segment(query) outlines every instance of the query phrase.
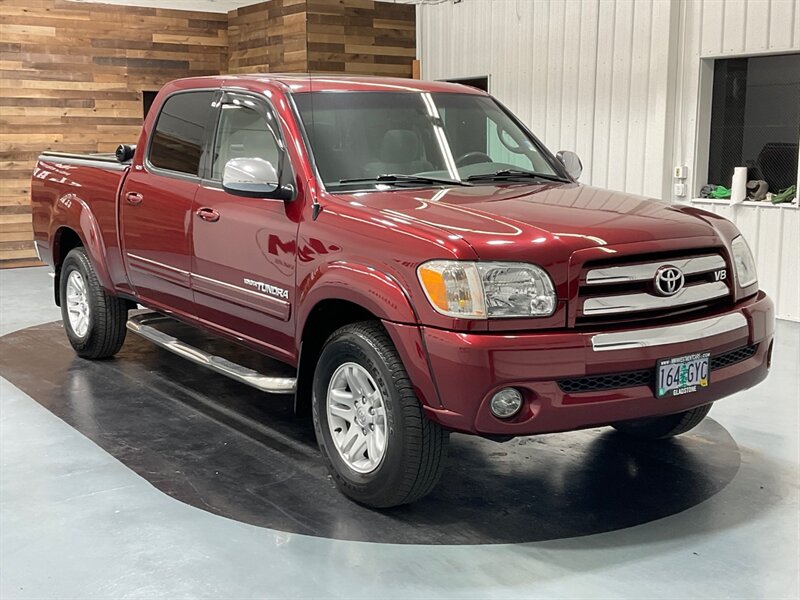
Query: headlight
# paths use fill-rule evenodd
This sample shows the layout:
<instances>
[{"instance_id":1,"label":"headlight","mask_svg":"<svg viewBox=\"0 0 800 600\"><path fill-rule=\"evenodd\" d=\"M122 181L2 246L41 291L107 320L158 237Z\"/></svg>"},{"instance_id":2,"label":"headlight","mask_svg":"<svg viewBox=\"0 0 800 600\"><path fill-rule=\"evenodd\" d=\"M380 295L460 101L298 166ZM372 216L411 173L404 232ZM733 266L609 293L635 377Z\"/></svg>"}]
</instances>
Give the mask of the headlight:
<instances>
[{"instance_id":1,"label":"headlight","mask_svg":"<svg viewBox=\"0 0 800 600\"><path fill-rule=\"evenodd\" d=\"M556 297L551 279L543 269L535 265L523 263L489 262L472 262L435 260L423 264L418 269L418 276L423 289L435 310L444 315L453 317L477 319L511 317L540 317L552 315L556 306Z\"/></svg>"},{"instance_id":2,"label":"headlight","mask_svg":"<svg viewBox=\"0 0 800 600\"><path fill-rule=\"evenodd\" d=\"M738 283L741 288L745 288L754 284L757 282L757 274L755 261L748 245L741 235L734 239L731 245L732 255Z\"/></svg>"}]
</instances>

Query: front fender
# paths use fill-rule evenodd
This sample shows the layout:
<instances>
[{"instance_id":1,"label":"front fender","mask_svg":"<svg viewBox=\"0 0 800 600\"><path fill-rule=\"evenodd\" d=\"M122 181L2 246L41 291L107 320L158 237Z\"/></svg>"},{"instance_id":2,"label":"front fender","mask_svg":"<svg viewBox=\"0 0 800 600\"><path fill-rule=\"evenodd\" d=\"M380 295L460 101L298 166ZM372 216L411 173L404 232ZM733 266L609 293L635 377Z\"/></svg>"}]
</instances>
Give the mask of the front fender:
<instances>
[{"instance_id":1,"label":"front fender","mask_svg":"<svg viewBox=\"0 0 800 600\"><path fill-rule=\"evenodd\" d=\"M53 264L57 272L61 269L58 261L61 251L61 243L64 231L68 229L76 233L80 239L87 253L101 285L108 291L113 291L113 284L107 268L107 254L97 221L88 204L74 193L69 193L62 196L56 201L52 215L50 231L50 244L53 260Z\"/></svg>"},{"instance_id":2,"label":"front fender","mask_svg":"<svg viewBox=\"0 0 800 600\"><path fill-rule=\"evenodd\" d=\"M394 277L370 266L342 261L328 264L310 274L298 287L298 308L297 331L301 333L312 310L319 302L330 299L345 300L356 304L369 311L381 320L405 324L418 324L418 319L406 292Z\"/></svg>"},{"instance_id":3,"label":"front fender","mask_svg":"<svg viewBox=\"0 0 800 600\"><path fill-rule=\"evenodd\" d=\"M371 266L346 262L335 262L327 265L309 275L298 287L297 331L299 340L313 309L321 302L332 299L348 301L367 310L380 319L392 339L420 400L426 406L441 407L438 391L433 382L419 325L419 319L404 288L396 278Z\"/></svg>"}]
</instances>

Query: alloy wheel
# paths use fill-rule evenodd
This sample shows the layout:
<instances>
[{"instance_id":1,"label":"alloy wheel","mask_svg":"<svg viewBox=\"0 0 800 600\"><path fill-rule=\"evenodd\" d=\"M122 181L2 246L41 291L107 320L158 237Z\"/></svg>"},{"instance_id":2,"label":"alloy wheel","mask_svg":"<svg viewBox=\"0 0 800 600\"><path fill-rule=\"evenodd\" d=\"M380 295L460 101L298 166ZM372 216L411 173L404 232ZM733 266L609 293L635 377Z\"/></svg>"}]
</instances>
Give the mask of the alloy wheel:
<instances>
[{"instance_id":1,"label":"alloy wheel","mask_svg":"<svg viewBox=\"0 0 800 600\"><path fill-rule=\"evenodd\" d=\"M364 474L372 472L379 467L385 455L387 443L387 430L386 411L383 396L373 378L365 368L354 362L347 362L338 367L331 378L327 394L327 420L333 442L342 460L354 471Z\"/></svg>"}]
</instances>

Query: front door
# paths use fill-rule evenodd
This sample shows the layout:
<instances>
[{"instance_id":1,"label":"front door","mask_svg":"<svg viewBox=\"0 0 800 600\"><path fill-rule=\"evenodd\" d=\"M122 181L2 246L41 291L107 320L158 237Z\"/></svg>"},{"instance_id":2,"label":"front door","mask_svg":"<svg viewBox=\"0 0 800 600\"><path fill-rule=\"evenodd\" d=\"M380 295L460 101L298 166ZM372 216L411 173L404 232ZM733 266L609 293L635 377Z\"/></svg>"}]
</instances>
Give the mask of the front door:
<instances>
[{"instance_id":1,"label":"front door","mask_svg":"<svg viewBox=\"0 0 800 600\"><path fill-rule=\"evenodd\" d=\"M209 177L199 187L194 203L192 284L198 316L235 336L260 346L274 355L291 360L294 350L294 331L290 320L294 298L296 246L298 219L290 204L282 200L236 196L223 191L221 183L225 164L233 158L261 158L271 162L276 169L283 163L284 176L289 178L291 168L274 111L265 99L248 94L224 92L213 145Z\"/></svg>"},{"instance_id":2,"label":"front door","mask_svg":"<svg viewBox=\"0 0 800 600\"><path fill-rule=\"evenodd\" d=\"M142 302L162 310L192 315L194 311L193 295L190 286L192 219L193 202L200 182L199 176L205 144L207 125L212 114L213 91L177 93L166 100L156 122L150 143L143 159L136 161L121 190L120 207L120 224L125 260L130 281Z\"/></svg>"}]
</instances>

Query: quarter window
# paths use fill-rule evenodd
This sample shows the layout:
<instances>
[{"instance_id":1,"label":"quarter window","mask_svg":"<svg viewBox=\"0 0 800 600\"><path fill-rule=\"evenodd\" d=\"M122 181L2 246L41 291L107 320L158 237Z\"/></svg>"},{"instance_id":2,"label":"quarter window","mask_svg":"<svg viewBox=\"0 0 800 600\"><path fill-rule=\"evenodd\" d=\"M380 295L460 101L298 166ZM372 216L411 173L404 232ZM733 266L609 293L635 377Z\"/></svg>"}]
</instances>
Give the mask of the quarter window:
<instances>
[{"instance_id":1,"label":"quarter window","mask_svg":"<svg viewBox=\"0 0 800 600\"><path fill-rule=\"evenodd\" d=\"M213 92L205 91L178 94L171 97L165 102L157 121L149 154L149 163L158 168L198 176L203 150L206 126L212 106Z\"/></svg>"}]
</instances>

